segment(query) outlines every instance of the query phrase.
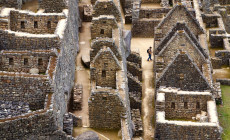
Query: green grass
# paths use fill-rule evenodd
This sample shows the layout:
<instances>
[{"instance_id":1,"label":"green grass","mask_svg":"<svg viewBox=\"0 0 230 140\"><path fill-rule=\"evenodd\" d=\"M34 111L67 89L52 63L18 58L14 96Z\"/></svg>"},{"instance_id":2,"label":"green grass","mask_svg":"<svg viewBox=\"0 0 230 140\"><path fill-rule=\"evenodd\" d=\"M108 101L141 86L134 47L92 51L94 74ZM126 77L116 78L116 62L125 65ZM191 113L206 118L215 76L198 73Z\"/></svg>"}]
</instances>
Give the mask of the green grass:
<instances>
[{"instance_id":1,"label":"green grass","mask_svg":"<svg viewBox=\"0 0 230 140\"><path fill-rule=\"evenodd\" d=\"M226 86L222 85L221 86L222 93L223 105L219 105L218 108L218 112L220 124L223 127L224 131L223 129L222 139L225 140L229 140L230 138L230 86Z\"/></svg>"}]
</instances>

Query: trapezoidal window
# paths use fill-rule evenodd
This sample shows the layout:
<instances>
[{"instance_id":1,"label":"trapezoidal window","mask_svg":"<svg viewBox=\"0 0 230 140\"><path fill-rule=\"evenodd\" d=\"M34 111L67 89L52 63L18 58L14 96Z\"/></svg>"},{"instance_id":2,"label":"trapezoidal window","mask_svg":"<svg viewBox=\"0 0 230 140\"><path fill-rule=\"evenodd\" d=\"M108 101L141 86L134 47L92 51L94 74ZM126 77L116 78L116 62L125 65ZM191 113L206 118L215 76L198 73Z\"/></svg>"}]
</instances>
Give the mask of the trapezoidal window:
<instances>
[{"instance_id":1,"label":"trapezoidal window","mask_svg":"<svg viewBox=\"0 0 230 140\"><path fill-rule=\"evenodd\" d=\"M9 58L9 65L14 65L14 61L13 58Z\"/></svg>"},{"instance_id":2,"label":"trapezoidal window","mask_svg":"<svg viewBox=\"0 0 230 140\"><path fill-rule=\"evenodd\" d=\"M188 102L184 102L184 109L188 109Z\"/></svg>"},{"instance_id":3,"label":"trapezoidal window","mask_svg":"<svg viewBox=\"0 0 230 140\"><path fill-rule=\"evenodd\" d=\"M43 65L43 61L42 58L39 58L38 61L38 65L41 66Z\"/></svg>"},{"instance_id":4,"label":"trapezoidal window","mask_svg":"<svg viewBox=\"0 0 230 140\"><path fill-rule=\"evenodd\" d=\"M106 77L106 70L102 70L102 77Z\"/></svg>"},{"instance_id":5,"label":"trapezoidal window","mask_svg":"<svg viewBox=\"0 0 230 140\"><path fill-rule=\"evenodd\" d=\"M104 10L107 10L107 5L104 5Z\"/></svg>"},{"instance_id":6,"label":"trapezoidal window","mask_svg":"<svg viewBox=\"0 0 230 140\"><path fill-rule=\"evenodd\" d=\"M24 58L24 65L28 65L29 64L28 59L29 58Z\"/></svg>"},{"instance_id":7,"label":"trapezoidal window","mask_svg":"<svg viewBox=\"0 0 230 140\"><path fill-rule=\"evenodd\" d=\"M21 29L25 29L25 21L21 21Z\"/></svg>"},{"instance_id":8,"label":"trapezoidal window","mask_svg":"<svg viewBox=\"0 0 230 140\"><path fill-rule=\"evenodd\" d=\"M34 28L38 28L38 21L34 21Z\"/></svg>"},{"instance_id":9,"label":"trapezoidal window","mask_svg":"<svg viewBox=\"0 0 230 140\"><path fill-rule=\"evenodd\" d=\"M48 21L47 24L47 28L50 29L51 27L51 21Z\"/></svg>"},{"instance_id":10,"label":"trapezoidal window","mask_svg":"<svg viewBox=\"0 0 230 140\"><path fill-rule=\"evenodd\" d=\"M184 80L184 74L182 73L180 74L179 75L179 80Z\"/></svg>"},{"instance_id":11,"label":"trapezoidal window","mask_svg":"<svg viewBox=\"0 0 230 140\"><path fill-rule=\"evenodd\" d=\"M100 34L104 34L104 29L101 29Z\"/></svg>"},{"instance_id":12,"label":"trapezoidal window","mask_svg":"<svg viewBox=\"0 0 230 140\"><path fill-rule=\"evenodd\" d=\"M196 109L200 109L200 102L197 102L196 105Z\"/></svg>"},{"instance_id":13,"label":"trapezoidal window","mask_svg":"<svg viewBox=\"0 0 230 140\"><path fill-rule=\"evenodd\" d=\"M171 104L171 108L174 109L175 109L175 102L172 102Z\"/></svg>"}]
</instances>

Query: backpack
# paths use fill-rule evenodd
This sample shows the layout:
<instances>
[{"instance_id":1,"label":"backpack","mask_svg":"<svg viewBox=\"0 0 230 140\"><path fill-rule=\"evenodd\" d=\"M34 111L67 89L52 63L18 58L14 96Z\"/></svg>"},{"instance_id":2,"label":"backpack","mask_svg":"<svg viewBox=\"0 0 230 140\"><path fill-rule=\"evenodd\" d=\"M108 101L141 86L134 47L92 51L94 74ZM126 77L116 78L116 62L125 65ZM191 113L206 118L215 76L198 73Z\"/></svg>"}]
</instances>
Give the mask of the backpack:
<instances>
[{"instance_id":1,"label":"backpack","mask_svg":"<svg viewBox=\"0 0 230 140\"><path fill-rule=\"evenodd\" d=\"M149 53L149 49L147 49L147 53Z\"/></svg>"}]
</instances>

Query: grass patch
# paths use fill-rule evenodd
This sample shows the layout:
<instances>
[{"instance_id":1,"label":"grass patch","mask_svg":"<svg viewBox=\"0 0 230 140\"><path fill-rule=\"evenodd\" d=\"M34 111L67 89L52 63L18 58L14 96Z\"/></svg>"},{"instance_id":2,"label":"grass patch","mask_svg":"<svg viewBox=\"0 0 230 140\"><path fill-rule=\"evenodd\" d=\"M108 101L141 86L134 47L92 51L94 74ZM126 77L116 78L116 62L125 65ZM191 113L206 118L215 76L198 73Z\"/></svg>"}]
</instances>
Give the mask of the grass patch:
<instances>
[{"instance_id":1,"label":"grass patch","mask_svg":"<svg viewBox=\"0 0 230 140\"><path fill-rule=\"evenodd\" d=\"M230 126L229 128L230 124L230 86L221 85L222 94L223 104L224 105L220 105L216 108L218 108L219 121L221 126L222 126L224 130L223 129L222 139L225 140L229 140L230 136Z\"/></svg>"}]
</instances>

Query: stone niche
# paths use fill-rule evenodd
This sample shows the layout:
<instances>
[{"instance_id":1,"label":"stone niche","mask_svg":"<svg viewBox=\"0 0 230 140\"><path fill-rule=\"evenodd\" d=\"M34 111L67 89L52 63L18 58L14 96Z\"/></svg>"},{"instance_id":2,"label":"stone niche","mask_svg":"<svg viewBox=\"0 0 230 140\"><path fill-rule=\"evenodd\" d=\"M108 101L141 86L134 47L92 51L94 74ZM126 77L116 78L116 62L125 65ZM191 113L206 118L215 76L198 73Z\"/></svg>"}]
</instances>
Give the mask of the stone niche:
<instances>
[{"instance_id":1,"label":"stone niche","mask_svg":"<svg viewBox=\"0 0 230 140\"><path fill-rule=\"evenodd\" d=\"M116 87L116 75L117 71L121 69L119 62L113 53L110 48L106 48L101 50L100 50L94 59L91 65L91 75L95 78L92 78L96 80L96 86L107 87L111 87L115 89Z\"/></svg>"},{"instance_id":2,"label":"stone niche","mask_svg":"<svg viewBox=\"0 0 230 140\"><path fill-rule=\"evenodd\" d=\"M117 23L114 17L115 16L108 16L102 15L98 17L94 17L92 20L91 29L91 38L94 39L98 37L105 37L112 38L113 36L113 32L115 28L118 28Z\"/></svg>"}]
</instances>

